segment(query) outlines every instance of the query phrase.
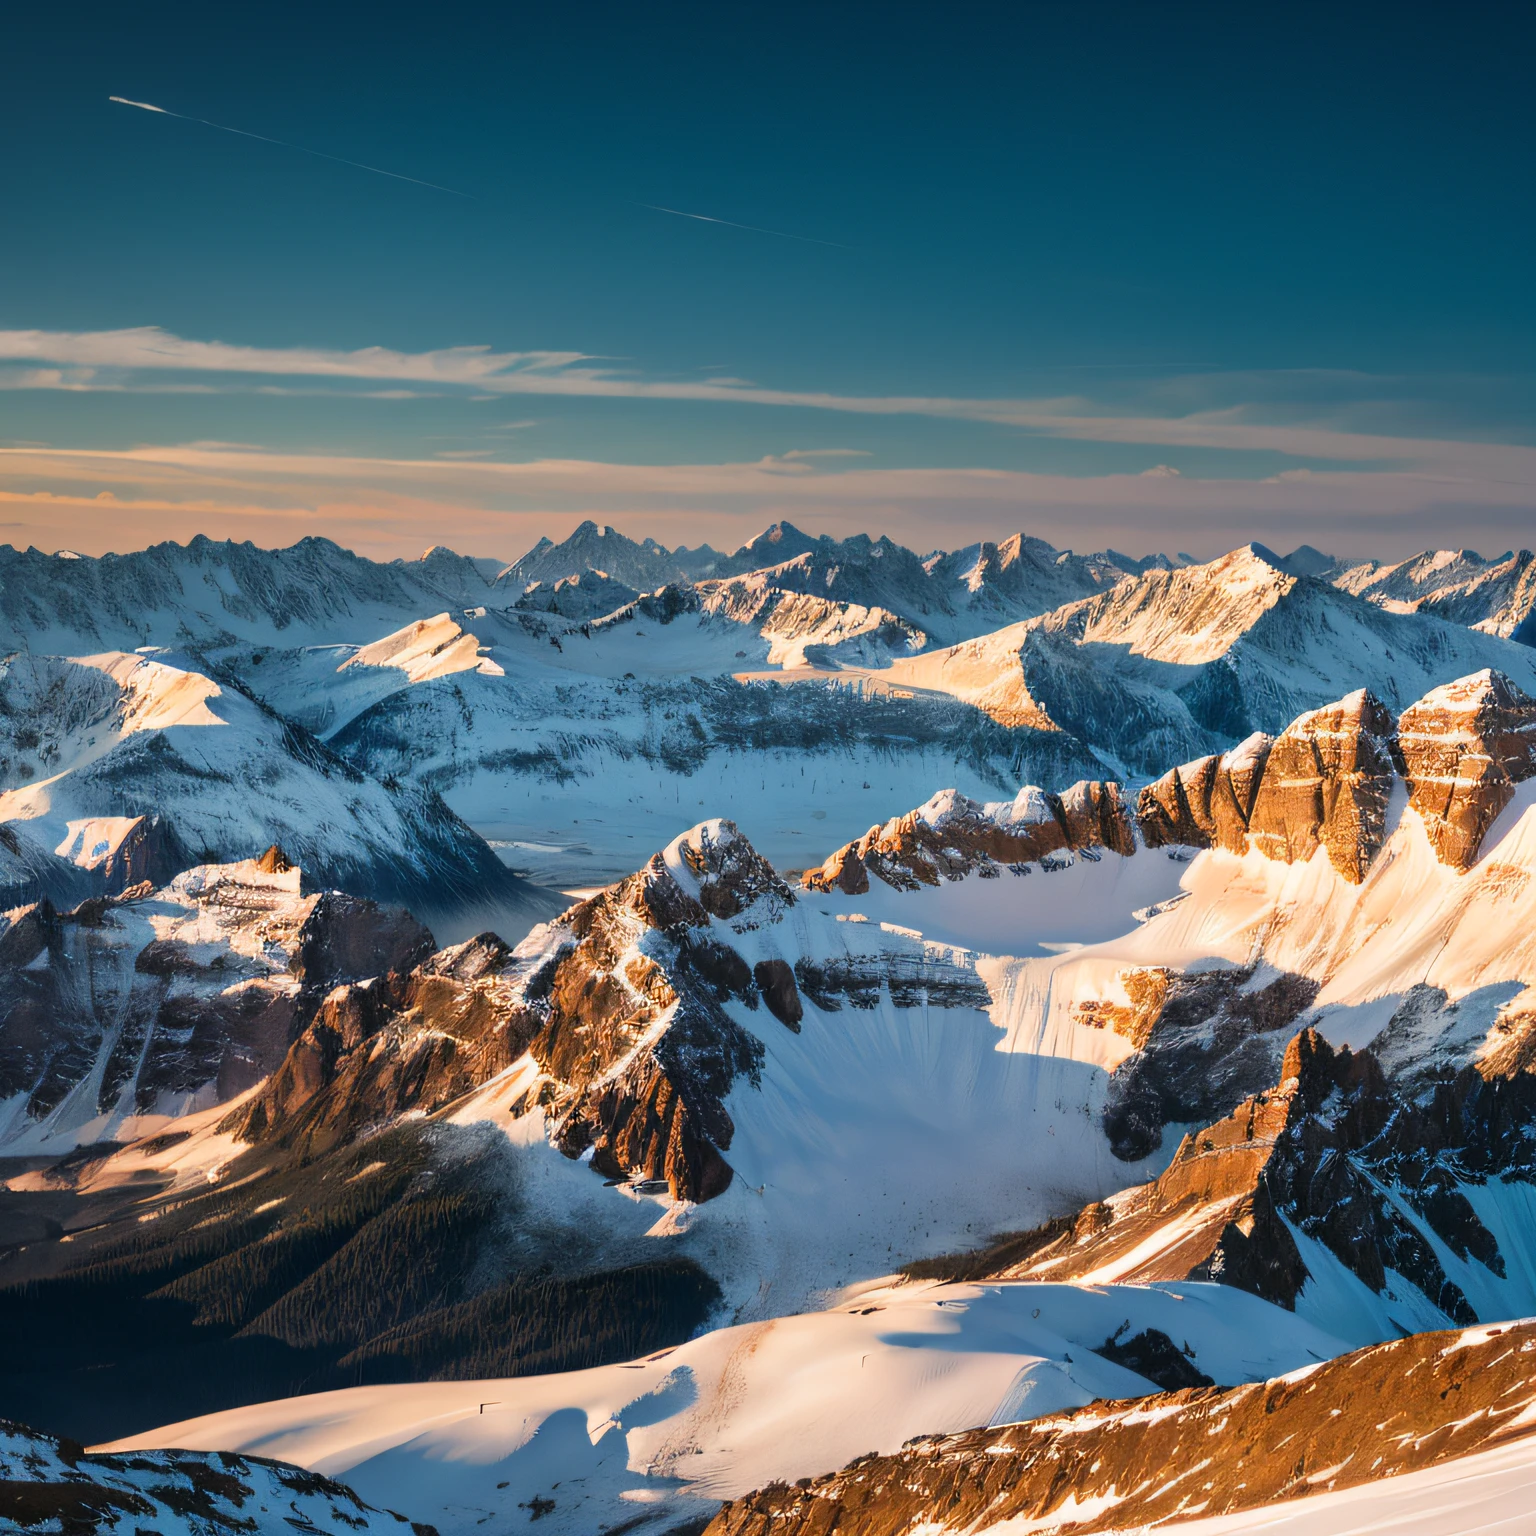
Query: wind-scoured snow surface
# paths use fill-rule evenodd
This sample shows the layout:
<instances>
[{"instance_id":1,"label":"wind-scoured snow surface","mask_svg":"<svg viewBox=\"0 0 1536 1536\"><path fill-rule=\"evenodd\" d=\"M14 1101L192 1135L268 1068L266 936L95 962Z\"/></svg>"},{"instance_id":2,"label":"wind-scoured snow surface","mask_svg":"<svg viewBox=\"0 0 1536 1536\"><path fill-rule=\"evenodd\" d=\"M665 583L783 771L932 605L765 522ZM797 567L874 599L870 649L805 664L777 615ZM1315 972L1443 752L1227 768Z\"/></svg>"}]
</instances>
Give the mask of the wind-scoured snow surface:
<instances>
[{"instance_id":1,"label":"wind-scoured snow surface","mask_svg":"<svg viewBox=\"0 0 1536 1536\"><path fill-rule=\"evenodd\" d=\"M1260 1380L1340 1353L1342 1341L1244 1292L1193 1283L1152 1287L1013 1285L864 1288L823 1311L715 1331L642 1361L555 1376L362 1388L258 1405L137 1435L112 1449L167 1446L218 1447L285 1459L344 1480L364 1497L438 1526L444 1536L471 1532L488 1519L518 1525L534 1510L550 1536L584 1536L645 1514L655 1530L710 1513L716 1503L768 1483L828 1473L867 1451L893 1452L914 1435L1017 1420L1156 1390L1146 1379L1095 1352L1111 1339L1154 1329L1172 1339L1194 1369L1225 1385Z\"/></svg>"}]
</instances>

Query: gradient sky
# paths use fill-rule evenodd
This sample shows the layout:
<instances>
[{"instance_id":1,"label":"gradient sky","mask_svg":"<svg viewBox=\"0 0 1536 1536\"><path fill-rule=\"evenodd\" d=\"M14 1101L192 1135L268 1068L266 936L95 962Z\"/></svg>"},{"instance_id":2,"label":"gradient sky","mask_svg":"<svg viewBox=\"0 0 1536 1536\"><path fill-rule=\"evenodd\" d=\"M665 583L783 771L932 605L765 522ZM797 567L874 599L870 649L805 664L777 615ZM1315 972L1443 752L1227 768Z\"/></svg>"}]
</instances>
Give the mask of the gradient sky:
<instances>
[{"instance_id":1,"label":"gradient sky","mask_svg":"<svg viewBox=\"0 0 1536 1536\"><path fill-rule=\"evenodd\" d=\"M590 514L637 536L734 546L778 515L818 532L883 531L925 550L1026 529L1068 546L1216 552L1251 537L1385 556L1445 543L1498 551L1536 542L1536 47L1528 11L1506 5L603 6L57 7L9 17L0 134L0 540L98 552L201 531L273 544L320 532L371 554L414 553L433 541L504 558ZM114 94L388 170L395 178L107 100Z\"/></svg>"}]
</instances>

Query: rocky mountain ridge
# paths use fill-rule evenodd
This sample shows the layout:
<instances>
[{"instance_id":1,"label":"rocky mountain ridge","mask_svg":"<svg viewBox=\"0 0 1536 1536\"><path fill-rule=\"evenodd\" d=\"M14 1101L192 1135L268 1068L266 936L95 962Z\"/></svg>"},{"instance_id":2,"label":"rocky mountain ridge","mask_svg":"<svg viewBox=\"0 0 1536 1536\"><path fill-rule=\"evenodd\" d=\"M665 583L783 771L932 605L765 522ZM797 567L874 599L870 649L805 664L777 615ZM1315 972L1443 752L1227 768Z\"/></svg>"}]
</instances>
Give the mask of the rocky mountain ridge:
<instances>
[{"instance_id":1,"label":"rocky mountain ridge","mask_svg":"<svg viewBox=\"0 0 1536 1536\"><path fill-rule=\"evenodd\" d=\"M898 1006L986 1007L987 991L974 974L920 950L842 956L828 964L790 950L747 961L736 945L742 935L768 936L795 902L794 893L729 822L702 823L625 880L576 905L513 951L489 934L432 958L412 973L336 990L261 1092L232 1115L226 1129L245 1141L316 1147L342 1144L406 1111L435 1113L497 1079L496 1112L512 1121L537 1114L552 1145L614 1180L667 1190L674 1201L703 1202L722 1194L734 1177L727 1159L734 1128L724 1102L738 1078L755 1085L764 1054L762 1041L721 1006L738 1003L770 1030L799 1031L808 999L826 1012L872 1006L884 987Z\"/></svg>"},{"instance_id":2,"label":"rocky mountain ridge","mask_svg":"<svg viewBox=\"0 0 1536 1536\"><path fill-rule=\"evenodd\" d=\"M1388 563L1369 561L1351 566L1337 561L1329 575L1335 585L1389 608L1430 614L1527 644L1536 643L1536 555L1526 549L1485 560L1473 550L1429 550L1404 561Z\"/></svg>"},{"instance_id":3,"label":"rocky mountain ridge","mask_svg":"<svg viewBox=\"0 0 1536 1536\"><path fill-rule=\"evenodd\" d=\"M1485 668L1506 671L1523 689L1536 690L1532 650L1425 615L1393 613L1311 577L1294 575L1272 564L1257 546L1247 546L1206 565L1152 571L1123 581L1108 591L964 643L893 661L885 673L896 685L944 691L981 709L1001 724L1067 732L1128 773L1155 773L1172 760L1232 746L1256 730L1276 734L1301 711L1325 704L1362 685L1395 710L1452 677Z\"/></svg>"},{"instance_id":4,"label":"rocky mountain ridge","mask_svg":"<svg viewBox=\"0 0 1536 1536\"><path fill-rule=\"evenodd\" d=\"M149 1530L193 1530L200 1536L237 1536L287 1527L322 1536L436 1536L433 1528L367 1504L346 1486L295 1466L257 1456L179 1451L87 1454L79 1444L0 1419L0 1518L15 1530L67 1532L69 1536L133 1536Z\"/></svg>"},{"instance_id":5,"label":"rocky mountain ridge","mask_svg":"<svg viewBox=\"0 0 1536 1536\"><path fill-rule=\"evenodd\" d=\"M949 789L915 810L875 826L804 876L807 888L856 894L868 890L871 875L900 890L975 874L996 878L1001 866L1039 861L1058 853L1103 848L1128 858L1140 847L1222 848L1240 855L1250 846L1279 863L1305 862L1321 846L1338 872L1358 885L1383 843L1393 787L1401 783L1442 862L1460 871L1472 867L1486 835L1520 784L1536 776L1536 702L1499 673L1486 670L1433 689L1395 719L1367 689L1298 717L1274 739L1258 732L1227 753L1211 754L1169 770L1140 791L1133 810L1120 784L1084 780L1058 795L1027 785L1014 801L981 805Z\"/></svg>"}]
</instances>

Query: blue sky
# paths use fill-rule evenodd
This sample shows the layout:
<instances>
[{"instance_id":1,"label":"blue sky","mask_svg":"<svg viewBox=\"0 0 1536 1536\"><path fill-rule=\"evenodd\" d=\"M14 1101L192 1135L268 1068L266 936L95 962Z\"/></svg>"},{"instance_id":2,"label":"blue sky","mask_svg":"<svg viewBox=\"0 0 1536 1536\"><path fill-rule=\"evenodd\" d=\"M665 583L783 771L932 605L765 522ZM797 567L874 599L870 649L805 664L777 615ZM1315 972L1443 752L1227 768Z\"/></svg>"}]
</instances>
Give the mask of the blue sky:
<instances>
[{"instance_id":1,"label":"blue sky","mask_svg":"<svg viewBox=\"0 0 1536 1536\"><path fill-rule=\"evenodd\" d=\"M839 534L863 527L926 548L1027 529L1066 545L1217 551L1250 537L1388 555L1443 542L1499 549L1533 542L1536 500L1536 116L1532 24L1513 6L634 7L84 7L11 23L1 120L0 539L96 550L204 531L278 544L317 531L373 553L407 553L435 540L506 556L588 514L671 542L737 544L775 515ZM456 189L463 197L107 100L115 94Z\"/></svg>"}]
</instances>

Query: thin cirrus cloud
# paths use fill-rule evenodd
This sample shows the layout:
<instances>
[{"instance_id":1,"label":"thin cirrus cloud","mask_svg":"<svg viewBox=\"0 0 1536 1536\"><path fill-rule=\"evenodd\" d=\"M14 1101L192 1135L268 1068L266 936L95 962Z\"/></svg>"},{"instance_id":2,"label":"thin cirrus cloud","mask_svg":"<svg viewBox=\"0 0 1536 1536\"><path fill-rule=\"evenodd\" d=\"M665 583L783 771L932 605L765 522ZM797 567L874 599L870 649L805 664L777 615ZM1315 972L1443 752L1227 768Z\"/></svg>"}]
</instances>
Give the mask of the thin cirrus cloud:
<instances>
[{"instance_id":1,"label":"thin cirrus cloud","mask_svg":"<svg viewBox=\"0 0 1536 1536\"><path fill-rule=\"evenodd\" d=\"M319 533L371 554L390 556L418 552L424 526L444 543L511 558L544 534L559 536L583 516L600 517L636 537L734 546L777 518L790 517L813 531L843 534L874 527L916 547L930 548L938 528L949 547L1026 530L1073 547L1185 548L1208 556L1250 539L1317 543L1347 554L1400 555L1447 540L1515 544L1529 527L1531 488L1494 479L1454 482L1416 471L1291 471L1261 479L1202 479L1173 475L1060 476L984 469L837 467L817 455L778 455L747 463L642 465L573 460L393 459L265 451L239 445L204 443L113 451L18 447L0 450L0 518L11 524L11 540L101 552L199 532L275 543Z\"/></svg>"},{"instance_id":2,"label":"thin cirrus cloud","mask_svg":"<svg viewBox=\"0 0 1536 1536\"><path fill-rule=\"evenodd\" d=\"M377 346L348 351L309 347L265 348L183 338L155 327L90 332L0 331L0 387L37 390L210 392L229 387L212 379L302 380L373 386L348 392L393 399L464 390L481 396L524 395L734 403L874 416L911 415L994 424L1048 437L1094 442L1262 453L1319 461L1376 463L1457 477L1475 475L1536 485L1536 449L1520 445L1366 432L1314 423L1265 422L1253 405L1170 414L1100 410L1081 398L1020 400L917 395L870 396L768 388L734 379L646 379L607 365L607 360L577 351L497 351L479 344L409 353ZM315 385L266 382L235 386L265 393L306 393Z\"/></svg>"}]
</instances>

